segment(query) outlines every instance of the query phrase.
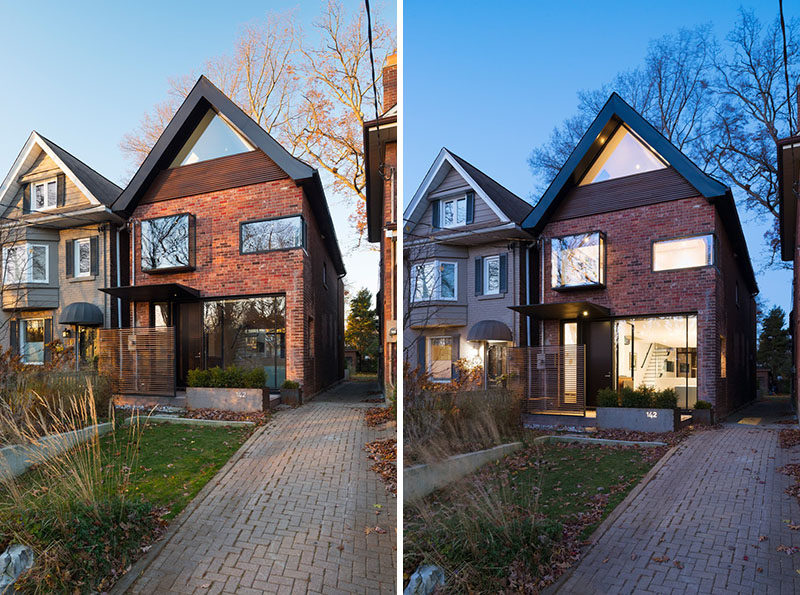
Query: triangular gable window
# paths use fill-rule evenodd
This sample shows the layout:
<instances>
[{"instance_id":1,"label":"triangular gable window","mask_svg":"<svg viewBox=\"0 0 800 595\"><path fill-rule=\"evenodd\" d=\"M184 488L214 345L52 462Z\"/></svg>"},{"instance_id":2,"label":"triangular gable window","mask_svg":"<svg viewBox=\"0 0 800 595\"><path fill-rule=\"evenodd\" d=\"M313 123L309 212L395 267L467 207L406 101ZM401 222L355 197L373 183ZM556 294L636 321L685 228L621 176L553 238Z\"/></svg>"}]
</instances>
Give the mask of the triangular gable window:
<instances>
[{"instance_id":1,"label":"triangular gable window","mask_svg":"<svg viewBox=\"0 0 800 595\"><path fill-rule=\"evenodd\" d=\"M222 118L212 110L209 110L198 125L175 158L170 166L172 168L226 156L252 151L254 147L237 132Z\"/></svg>"},{"instance_id":2,"label":"triangular gable window","mask_svg":"<svg viewBox=\"0 0 800 595\"><path fill-rule=\"evenodd\" d=\"M600 154L581 181L579 185L586 185L592 183L665 168L666 164L657 154L627 128L621 124L616 130L603 148Z\"/></svg>"}]
</instances>

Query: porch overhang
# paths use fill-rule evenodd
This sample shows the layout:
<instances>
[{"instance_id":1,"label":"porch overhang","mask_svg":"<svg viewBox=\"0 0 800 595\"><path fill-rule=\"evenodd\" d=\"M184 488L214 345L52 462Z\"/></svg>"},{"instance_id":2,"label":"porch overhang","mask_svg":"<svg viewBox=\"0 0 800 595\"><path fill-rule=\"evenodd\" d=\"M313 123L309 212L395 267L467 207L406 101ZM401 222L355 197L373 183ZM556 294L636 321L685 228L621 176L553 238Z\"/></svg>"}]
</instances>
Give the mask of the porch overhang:
<instances>
[{"instance_id":1,"label":"porch overhang","mask_svg":"<svg viewBox=\"0 0 800 595\"><path fill-rule=\"evenodd\" d=\"M193 288L177 283L166 283L162 284L140 285L105 288L99 290L114 297L125 299L136 302L153 301L192 301L200 298L200 292Z\"/></svg>"},{"instance_id":2,"label":"porch overhang","mask_svg":"<svg viewBox=\"0 0 800 595\"><path fill-rule=\"evenodd\" d=\"M573 302L569 302L542 304L522 305L510 306L511 309L539 320L551 320L589 318L604 318L610 316L611 312L609 308L587 301L577 301Z\"/></svg>"},{"instance_id":3,"label":"porch overhang","mask_svg":"<svg viewBox=\"0 0 800 595\"><path fill-rule=\"evenodd\" d=\"M509 342L513 340L511 329L504 323L496 320L482 320L473 325L468 334L467 341L504 341Z\"/></svg>"}]
</instances>

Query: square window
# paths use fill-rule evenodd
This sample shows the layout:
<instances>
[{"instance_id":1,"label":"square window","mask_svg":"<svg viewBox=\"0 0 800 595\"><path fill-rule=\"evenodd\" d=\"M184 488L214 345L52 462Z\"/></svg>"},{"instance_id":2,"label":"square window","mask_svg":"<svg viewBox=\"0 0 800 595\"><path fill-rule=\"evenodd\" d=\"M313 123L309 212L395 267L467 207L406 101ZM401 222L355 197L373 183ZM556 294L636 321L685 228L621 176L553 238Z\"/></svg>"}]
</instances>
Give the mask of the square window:
<instances>
[{"instance_id":1,"label":"square window","mask_svg":"<svg viewBox=\"0 0 800 595\"><path fill-rule=\"evenodd\" d=\"M552 287L556 289L562 288L600 286L604 284L604 235L599 232L593 232L551 239L551 260L552 272L551 279Z\"/></svg>"},{"instance_id":2,"label":"square window","mask_svg":"<svg viewBox=\"0 0 800 595\"><path fill-rule=\"evenodd\" d=\"M48 267L48 260L49 250L46 244L20 244L3 248L3 267L4 271L3 280L4 284L35 283L45 283L49 282Z\"/></svg>"},{"instance_id":3,"label":"square window","mask_svg":"<svg viewBox=\"0 0 800 595\"><path fill-rule=\"evenodd\" d=\"M443 201L443 215L442 224L445 228L461 226L466 224L467 199L465 198Z\"/></svg>"},{"instance_id":4,"label":"square window","mask_svg":"<svg viewBox=\"0 0 800 595\"><path fill-rule=\"evenodd\" d=\"M412 301L437 300L457 300L457 263L433 261L426 263L413 265L411 273Z\"/></svg>"},{"instance_id":5,"label":"square window","mask_svg":"<svg viewBox=\"0 0 800 595\"><path fill-rule=\"evenodd\" d=\"M182 214L141 221L141 267L143 271L186 269L192 266L193 256L190 241L192 216L187 214Z\"/></svg>"},{"instance_id":6,"label":"square window","mask_svg":"<svg viewBox=\"0 0 800 595\"><path fill-rule=\"evenodd\" d=\"M53 179L40 182L31 183L31 211L41 211L51 209L57 207L57 192L58 188L57 179Z\"/></svg>"}]
</instances>

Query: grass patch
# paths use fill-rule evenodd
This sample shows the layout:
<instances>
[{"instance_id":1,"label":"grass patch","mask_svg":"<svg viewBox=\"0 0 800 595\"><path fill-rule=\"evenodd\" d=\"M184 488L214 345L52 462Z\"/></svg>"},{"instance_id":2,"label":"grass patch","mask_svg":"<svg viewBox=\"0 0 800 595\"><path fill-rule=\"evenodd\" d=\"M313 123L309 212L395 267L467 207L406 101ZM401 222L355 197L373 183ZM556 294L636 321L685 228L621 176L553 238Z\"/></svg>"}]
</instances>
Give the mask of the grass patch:
<instances>
[{"instance_id":1,"label":"grass patch","mask_svg":"<svg viewBox=\"0 0 800 595\"><path fill-rule=\"evenodd\" d=\"M87 592L107 590L163 531L167 521L179 513L254 431L253 427L196 426L161 423L141 423L134 427L120 426L116 431L77 447L57 460L40 465L16 480L0 484L0 551L11 543L21 543L34 548L35 566L14 585L21 592ZM76 485L85 486L83 498Z\"/></svg>"},{"instance_id":2,"label":"grass patch","mask_svg":"<svg viewBox=\"0 0 800 595\"><path fill-rule=\"evenodd\" d=\"M447 574L447 592L537 592L552 582L578 558L581 544L655 463L642 448L558 443L533 444L488 466L406 509L404 523L404 571L407 579L420 563L438 564Z\"/></svg>"}]
</instances>

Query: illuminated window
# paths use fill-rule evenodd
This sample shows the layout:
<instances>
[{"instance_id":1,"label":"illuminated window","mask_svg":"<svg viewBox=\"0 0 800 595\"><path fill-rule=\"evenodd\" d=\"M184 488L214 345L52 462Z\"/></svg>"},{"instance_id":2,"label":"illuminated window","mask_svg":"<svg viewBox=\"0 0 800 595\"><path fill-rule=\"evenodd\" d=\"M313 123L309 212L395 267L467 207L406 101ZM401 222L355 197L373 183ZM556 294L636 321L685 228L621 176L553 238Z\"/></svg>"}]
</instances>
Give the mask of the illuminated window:
<instances>
[{"instance_id":1,"label":"illuminated window","mask_svg":"<svg viewBox=\"0 0 800 595\"><path fill-rule=\"evenodd\" d=\"M653 271L671 270L707 266L713 264L713 235L708 235L654 242L653 247Z\"/></svg>"},{"instance_id":2,"label":"illuminated window","mask_svg":"<svg viewBox=\"0 0 800 595\"><path fill-rule=\"evenodd\" d=\"M595 232L555 238L551 240L552 287L557 289L562 288L602 285L604 281L604 236L599 232Z\"/></svg>"},{"instance_id":3,"label":"illuminated window","mask_svg":"<svg viewBox=\"0 0 800 595\"><path fill-rule=\"evenodd\" d=\"M452 368L453 338L449 336L443 337L433 337L429 339L429 372L432 380L449 382L452 378Z\"/></svg>"},{"instance_id":4,"label":"illuminated window","mask_svg":"<svg viewBox=\"0 0 800 595\"><path fill-rule=\"evenodd\" d=\"M579 185L584 185L588 184L664 168L667 166L656 153L624 126L619 126L604 146L599 156L582 179Z\"/></svg>"},{"instance_id":5,"label":"illuminated window","mask_svg":"<svg viewBox=\"0 0 800 595\"><path fill-rule=\"evenodd\" d=\"M433 261L426 263L413 265L411 277L411 293L413 301L438 300L457 300L456 284L457 274L457 263Z\"/></svg>"}]
</instances>

